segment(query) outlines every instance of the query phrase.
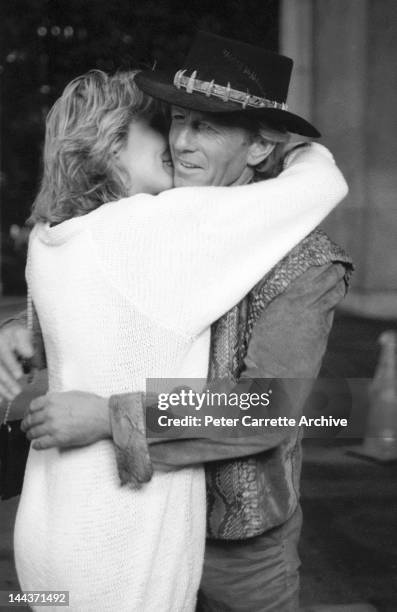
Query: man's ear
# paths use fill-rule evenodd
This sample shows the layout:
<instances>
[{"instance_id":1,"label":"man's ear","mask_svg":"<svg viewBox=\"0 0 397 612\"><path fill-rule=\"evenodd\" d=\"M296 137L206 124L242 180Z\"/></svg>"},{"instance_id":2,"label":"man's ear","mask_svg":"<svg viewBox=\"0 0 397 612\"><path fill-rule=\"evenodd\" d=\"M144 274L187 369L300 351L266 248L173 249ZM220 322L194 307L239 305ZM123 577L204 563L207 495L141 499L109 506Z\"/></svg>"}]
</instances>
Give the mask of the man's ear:
<instances>
[{"instance_id":1,"label":"man's ear","mask_svg":"<svg viewBox=\"0 0 397 612\"><path fill-rule=\"evenodd\" d=\"M277 143L272 142L259 138L252 142L248 149L247 164L251 166L256 166L261 163L271 154L275 147Z\"/></svg>"}]
</instances>

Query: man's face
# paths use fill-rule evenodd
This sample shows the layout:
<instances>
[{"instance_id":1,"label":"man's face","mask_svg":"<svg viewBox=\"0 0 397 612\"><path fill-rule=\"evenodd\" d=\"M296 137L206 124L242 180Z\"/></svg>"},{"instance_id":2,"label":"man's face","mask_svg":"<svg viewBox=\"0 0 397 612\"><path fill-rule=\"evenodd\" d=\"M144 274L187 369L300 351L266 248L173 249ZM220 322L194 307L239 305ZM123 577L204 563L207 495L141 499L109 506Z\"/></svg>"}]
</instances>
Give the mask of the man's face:
<instances>
[{"instance_id":1,"label":"man's face","mask_svg":"<svg viewBox=\"0 0 397 612\"><path fill-rule=\"evenodd\" d=\"M251 143L249 132L243 128L224 126L216 123L210 113L204 113L173 106L171 110L171 124L169 136L170 148L174 166L174 187L188 186L221 185L226 186L242 182L250 178L252 171L248 166Z\"/></svg>"}]
</instances>

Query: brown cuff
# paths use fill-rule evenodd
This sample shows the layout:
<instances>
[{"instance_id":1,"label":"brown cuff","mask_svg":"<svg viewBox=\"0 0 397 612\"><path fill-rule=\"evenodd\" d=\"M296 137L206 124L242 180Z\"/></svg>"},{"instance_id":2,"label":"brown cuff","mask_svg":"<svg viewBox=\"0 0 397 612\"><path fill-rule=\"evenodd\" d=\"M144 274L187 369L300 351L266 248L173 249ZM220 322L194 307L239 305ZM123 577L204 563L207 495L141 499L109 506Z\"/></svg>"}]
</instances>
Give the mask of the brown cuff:
<instances>
[{"instance_id":1,"label":"brown cuff","mask_svg":"<svg viewBox=\"0 0 397 612\"><path fill-rule=\"evenodd\" d=\"M153 471L147 444L145 426L144 397L143 393L137 392L111 396L109 400L109 407L113 441L115 446L117 464L121 485L129 484L132 489L140 488L141 484L150 481Z\"/></svg>"}]
</instances>

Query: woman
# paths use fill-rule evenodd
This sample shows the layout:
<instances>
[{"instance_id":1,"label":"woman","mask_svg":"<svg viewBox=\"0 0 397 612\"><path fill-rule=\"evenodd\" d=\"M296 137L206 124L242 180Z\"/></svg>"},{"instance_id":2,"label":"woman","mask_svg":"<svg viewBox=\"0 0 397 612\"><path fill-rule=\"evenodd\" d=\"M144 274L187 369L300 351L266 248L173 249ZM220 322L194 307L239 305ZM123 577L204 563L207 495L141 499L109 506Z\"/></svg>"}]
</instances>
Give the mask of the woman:
<instances>
[{"instance_id":1,"label":"woman","mask_svg":"<svg viewBox=\"0 0 397 612\"><path fill-rule=\"evenodd\" d=\"M33 209L32 219L36 222L30 241L27 278L44 335L51 392L79 389L105 396L132 390L144 390L147 378L176 378L182 371L201 379L207 374L210 324L242 298L257 281L331 210L347 191L343 179L329 158L312 151L299 153L279 178L243 187L225 188L184 188L172 190L172 175L166 139L151 124L156 118L157 106L136 89L132 74L110 77L95 71L72 81L54 107L47 120L43 183ZM66 450L30 451L15 529L15 557L22 590L69 590L71 610L164 611L193 611L203 559L205 510L204 478L201 467L157 474L139 492L120 487L112 442L104 439L90 446ZM246 273L237 279L235 270L245 263Z\"/></svg>"}]
</instances>

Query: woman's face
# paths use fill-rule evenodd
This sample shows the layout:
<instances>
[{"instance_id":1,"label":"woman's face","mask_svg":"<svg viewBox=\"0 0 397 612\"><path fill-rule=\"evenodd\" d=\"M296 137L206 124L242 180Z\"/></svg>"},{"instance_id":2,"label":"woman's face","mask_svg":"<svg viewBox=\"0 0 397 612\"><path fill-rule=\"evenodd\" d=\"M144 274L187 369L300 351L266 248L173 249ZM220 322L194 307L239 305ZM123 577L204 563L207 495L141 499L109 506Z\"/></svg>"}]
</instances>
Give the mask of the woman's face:
<instances>
[{"instance_id":1,"label":"woman's face","mask_svg":"<svg viewBox=\"0 0 397 612\"><path fill-rule=\"evenodd\" d=\"M139 193L149 193L154 195L173 187L173 168L168 146L168 141L165 135L144 119L136 119L130 125L127 140L125 145L118 154L119 160L128 173L130 178L129 196Z\"/></svg>"}]
</instances>

